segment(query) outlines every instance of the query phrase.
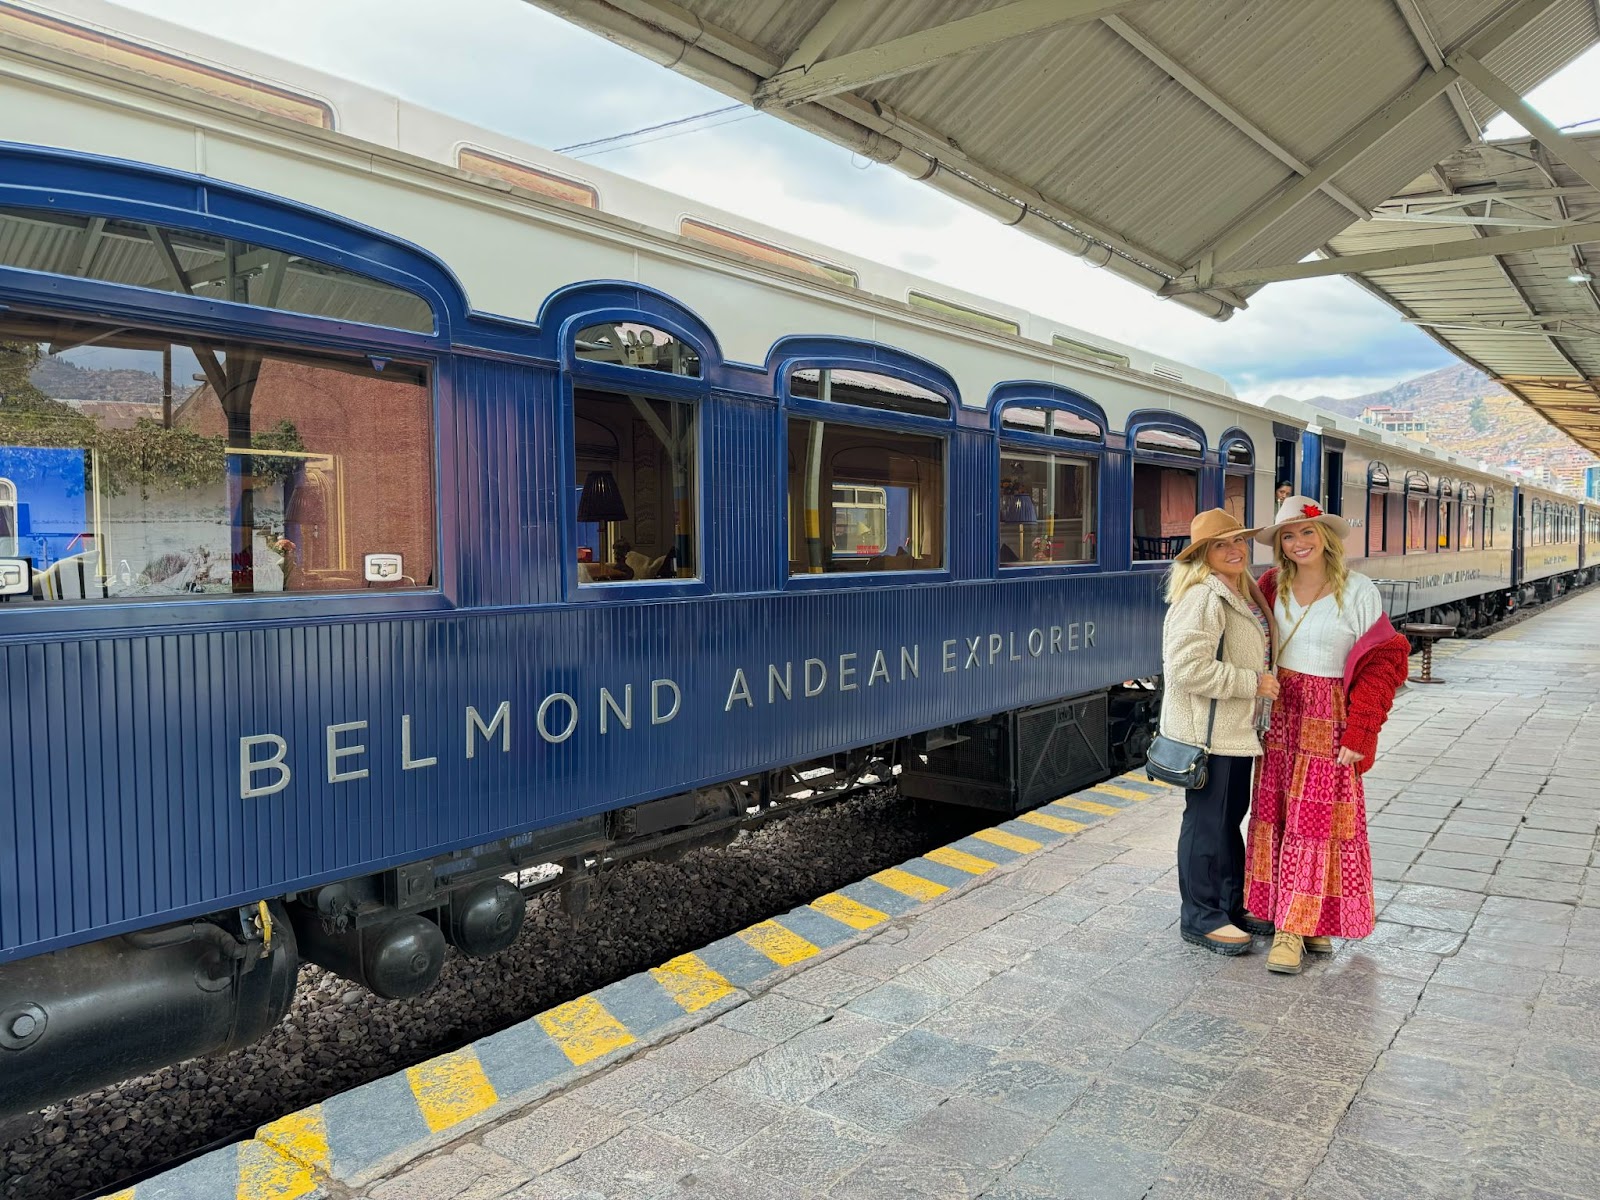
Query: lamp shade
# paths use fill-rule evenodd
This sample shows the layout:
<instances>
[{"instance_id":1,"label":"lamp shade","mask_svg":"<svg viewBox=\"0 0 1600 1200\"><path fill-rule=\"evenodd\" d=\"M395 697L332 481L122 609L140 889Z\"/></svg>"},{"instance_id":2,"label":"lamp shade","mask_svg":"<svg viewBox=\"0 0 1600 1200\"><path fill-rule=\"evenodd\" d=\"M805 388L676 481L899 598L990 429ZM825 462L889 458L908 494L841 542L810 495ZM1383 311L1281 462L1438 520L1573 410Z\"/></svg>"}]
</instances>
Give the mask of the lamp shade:
<instances>
[{"instance_id":1,"label":"lamp shade","mask_svg":"<svg viewBox=\"0 0 1600 1200\"><path fill-rule=\"evenodd\" d=\"M622 521L628 519L619 484L610 470L590 471L586 476L578 503L577 520L584 523Z\"/></svg>"}]
</instances>

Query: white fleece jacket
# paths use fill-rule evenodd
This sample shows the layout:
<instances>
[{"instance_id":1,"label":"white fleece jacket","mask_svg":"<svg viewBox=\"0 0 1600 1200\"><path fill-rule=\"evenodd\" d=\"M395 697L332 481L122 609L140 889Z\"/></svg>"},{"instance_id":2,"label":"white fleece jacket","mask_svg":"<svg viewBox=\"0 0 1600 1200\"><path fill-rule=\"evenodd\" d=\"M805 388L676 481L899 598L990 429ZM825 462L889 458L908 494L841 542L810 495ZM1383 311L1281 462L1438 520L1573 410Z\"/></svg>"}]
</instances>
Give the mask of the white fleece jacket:
<instances>
[{"instance_id":1,"label":"white fleece jacket","mask_svg":"<svg viewBox=\"0 0 1600 1200\"><path fill-rule=\"evenodd\" d=\"M1210 700L1219 700L1209 750L1219 755L1258 757L1263 751L1252 721L1259 673L1265 667L1266 639L1245 601L1213 574L1191 589L1167 610L1163 631L1164 693L1161 730L1168 738L1204 746ZM1220 661L1218 655L1219 638L1223 641Z\"/></svg>"}]
</instances>

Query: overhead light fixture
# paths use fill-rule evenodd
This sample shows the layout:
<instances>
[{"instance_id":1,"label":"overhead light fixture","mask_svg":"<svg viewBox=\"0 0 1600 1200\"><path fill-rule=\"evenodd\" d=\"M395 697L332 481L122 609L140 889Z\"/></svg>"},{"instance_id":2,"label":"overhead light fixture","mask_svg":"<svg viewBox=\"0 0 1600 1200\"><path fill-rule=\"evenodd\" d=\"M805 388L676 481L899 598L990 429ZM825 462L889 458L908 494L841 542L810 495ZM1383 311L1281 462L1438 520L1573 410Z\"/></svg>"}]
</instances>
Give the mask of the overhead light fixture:
<instances>
[{"instance_id":1,"label":"overhead light fixture","mask_svg":"<svg viewBox=\"0 0 1600 1200\"><path fill-rule=\"evenodd\" d=\"M1593 274L1586 270L1580 269L1576 269L1567 277L1567 281L1574 284L1587 284L1593 282Z\"/></svg>"}]
</instances>

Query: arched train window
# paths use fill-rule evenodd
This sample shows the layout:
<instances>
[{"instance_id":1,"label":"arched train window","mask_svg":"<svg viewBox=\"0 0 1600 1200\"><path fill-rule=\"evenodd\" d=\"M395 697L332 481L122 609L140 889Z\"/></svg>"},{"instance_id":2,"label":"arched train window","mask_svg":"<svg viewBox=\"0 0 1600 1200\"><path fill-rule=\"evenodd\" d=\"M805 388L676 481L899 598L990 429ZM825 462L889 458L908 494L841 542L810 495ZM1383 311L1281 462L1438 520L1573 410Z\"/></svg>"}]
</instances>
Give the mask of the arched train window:
<instances>
[{"instance_id":1,"label":"arched train window","mask_svg":"<svg viewBox=\"0 0 1600 1200\"><path fill-rule=\"evenodd\" d=\"M1179 425L1152 424L1134 426L1131 439L1133 455L1132 556L1135 561L1171 561L1188 543L1189 525L1200 508L1200 470L1206 449L1197 434Z\"/></svg>"},{"instance_id":2,"label":"arched train window","mask_svg":"<svg viewBox=\"0 0 1600 1200\"><path fill-rule=\"evenodd\" d=\"M1397 548L1391 543L1390 526L1390 511L1391 505L1389 468L1381 462L1375 461L1369 464L1367 474L1366 554L1369 558L1393 554Z\"/></svg>"}]
</instances>

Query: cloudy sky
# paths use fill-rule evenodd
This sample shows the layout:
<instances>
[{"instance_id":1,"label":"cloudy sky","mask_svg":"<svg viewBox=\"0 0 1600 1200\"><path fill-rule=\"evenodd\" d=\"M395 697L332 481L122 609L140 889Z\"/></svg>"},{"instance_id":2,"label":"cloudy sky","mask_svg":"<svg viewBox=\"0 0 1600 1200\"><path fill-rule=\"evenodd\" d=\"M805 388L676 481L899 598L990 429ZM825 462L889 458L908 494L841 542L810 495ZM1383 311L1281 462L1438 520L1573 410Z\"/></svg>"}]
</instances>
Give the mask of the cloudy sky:
<instances>
[{"instance_id":1,"label":"cloudy sky","mask_svg":"<svg viewBox=\"0 0 1600 1200\"><path fill-rule=\"evenodd\" d=\"M742 110L674 130L575 153L604 167L833 246L1217 371L1248 397L1361 394L1454 362L1442 349L1353 285L1336 278L1274 285L1252 299L1251 308L1222 325L1155 299L1132 285L976 213L904 177L767 116ZM372 86L540 146L570 147L729 106L725 97L517 0L236 0L119 0L139 10ZM1597 49L1530 97L1548 117L1563 125L1600 118L1600 55ZM1516 126L1503 118L1491 125L1490 136L1515 135Z\"/></svg>"}]
</instances>

